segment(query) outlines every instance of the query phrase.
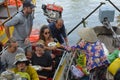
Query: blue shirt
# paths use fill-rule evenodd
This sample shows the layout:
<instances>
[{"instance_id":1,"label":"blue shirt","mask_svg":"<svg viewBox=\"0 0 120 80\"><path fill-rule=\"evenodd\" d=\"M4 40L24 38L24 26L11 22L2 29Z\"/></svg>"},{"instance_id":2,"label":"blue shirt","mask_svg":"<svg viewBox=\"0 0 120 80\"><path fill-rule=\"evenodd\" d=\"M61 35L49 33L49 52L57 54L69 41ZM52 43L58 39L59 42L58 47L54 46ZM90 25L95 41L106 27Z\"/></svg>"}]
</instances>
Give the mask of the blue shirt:
<instances>
[{"instance_id":1,"label":"blue shirt","mask_svg":"<svg viewBox=\"0 0 120 80\"><path fill-rule=\"evenodd\" d=\"M58 43L62 43L60 44L64 43L64 39L62 39L67 37L67 35L65 30L65 26L64 25L59 29L56 28L55 22L52 22L48 25L49 27L53 38L55 38L60 42Z\"/></svg>"}]
</instances>

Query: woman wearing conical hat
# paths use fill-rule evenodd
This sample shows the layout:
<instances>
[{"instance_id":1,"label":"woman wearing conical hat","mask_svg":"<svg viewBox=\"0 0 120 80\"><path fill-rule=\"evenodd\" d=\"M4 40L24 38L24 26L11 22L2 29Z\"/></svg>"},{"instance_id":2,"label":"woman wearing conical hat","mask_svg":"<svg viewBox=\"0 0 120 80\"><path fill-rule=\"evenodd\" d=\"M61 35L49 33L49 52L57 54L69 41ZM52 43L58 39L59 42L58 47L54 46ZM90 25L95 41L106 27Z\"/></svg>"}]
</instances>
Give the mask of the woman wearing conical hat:
<instances>
[{"instance_id":1,"label":"woman wearing conical hat","mask_svg":"<svg viewBox=\"0 0 120 80\"><path fill-rule=\"evenodd\" d=\"M108 61L103 48L103 43L100 42L97 37L93 29L91 28L82 28L79 30L79 34L81 38L81 39L77 46L77 48L78 48L85 51L86 55L86 57L87 63L86 61L87 68L90 73L90 80L106 80L106 76L105 73L106 75L107 66L109 63L109 61Z\"/></svg>"}]
</instances>

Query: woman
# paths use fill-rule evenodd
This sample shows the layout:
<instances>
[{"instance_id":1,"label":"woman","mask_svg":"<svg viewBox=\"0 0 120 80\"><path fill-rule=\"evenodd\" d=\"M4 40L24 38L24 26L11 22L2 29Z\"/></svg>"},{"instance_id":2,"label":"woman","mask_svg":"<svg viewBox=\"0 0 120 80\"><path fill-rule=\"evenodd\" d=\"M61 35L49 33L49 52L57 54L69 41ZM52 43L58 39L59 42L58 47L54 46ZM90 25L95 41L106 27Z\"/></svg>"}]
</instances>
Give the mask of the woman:
<instances>
[{"instance_id":1,"label":"woman","mask_svg":"<svg viewBox=\"0 0 120 80\"><path fill-rule=\"evenodd\" d=\"M98 40L96 35L93 29L91 28L83 28L79 30L79 34L81 38L81 41L78 43L77 48L78 48L85 51L86 55L87 65L86 63L87 67L87 68L90 73L90 80L107 80L106 78L106 74L107 66L109 63L109 61L108 61L103 48L103 44L102 46L103 43Z\"/></svg>"},{"instance_id":2,"label":"woman","mask_svg":"<svg viewBox=\"0 0 120 80\"><path fill-rule=\"evenodd\" d=\"M55 50L57 47L56 46L50 47L47 45L51 42L54 42L54 39L53 39L49 29L47 25L43 25L40 30L40 40L43 40L45 45L45 51L50 53L51 57L54 58L56 57L54 56L56 55L52 54L52 50Z\"/></svg>"}]
</instances>

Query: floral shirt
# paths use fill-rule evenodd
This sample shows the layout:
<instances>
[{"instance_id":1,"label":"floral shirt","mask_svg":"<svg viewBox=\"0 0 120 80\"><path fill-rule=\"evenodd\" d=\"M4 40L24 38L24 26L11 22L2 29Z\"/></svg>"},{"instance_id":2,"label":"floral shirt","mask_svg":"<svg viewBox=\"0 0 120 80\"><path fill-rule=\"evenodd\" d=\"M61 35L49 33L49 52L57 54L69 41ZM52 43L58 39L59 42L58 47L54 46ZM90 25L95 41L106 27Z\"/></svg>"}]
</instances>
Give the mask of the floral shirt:
<instances>
[{"instance_id":1,"label":"floral shirt","mask_svg":"<svg viewBox=\"0 0 120 80\"><path fill-rule=\"evenodd\" d=\"M78 45L78 47L86 52L87 64L87 68L89 71L95 68L100 66L109 64L109 63L105 54L104 53L104 52L101 42L99 41L92 43L88 43L84 41L81 40Z\"/></svg>"}]
</instances>

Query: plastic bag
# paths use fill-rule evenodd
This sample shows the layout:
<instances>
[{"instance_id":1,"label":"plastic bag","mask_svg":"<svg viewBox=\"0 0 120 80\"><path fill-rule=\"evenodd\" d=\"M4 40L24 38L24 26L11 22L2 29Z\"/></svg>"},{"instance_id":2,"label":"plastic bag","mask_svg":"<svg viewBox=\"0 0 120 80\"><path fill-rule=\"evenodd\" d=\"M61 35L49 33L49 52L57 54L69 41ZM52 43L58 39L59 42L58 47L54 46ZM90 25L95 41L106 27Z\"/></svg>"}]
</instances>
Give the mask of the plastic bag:
<instances>
[{"instance_id":1,"label":"plastic bag","mask_svg":"<svg viewBox=\"0 0 120 80\"><path fill-rule=\"evenodd\" d=\"M79 69L75 67L77 66L72 65L71 67L71 71L74 77L75 75L76 78L80 78L84 76L84 73Z\"/></svg>"}]
</instances>

